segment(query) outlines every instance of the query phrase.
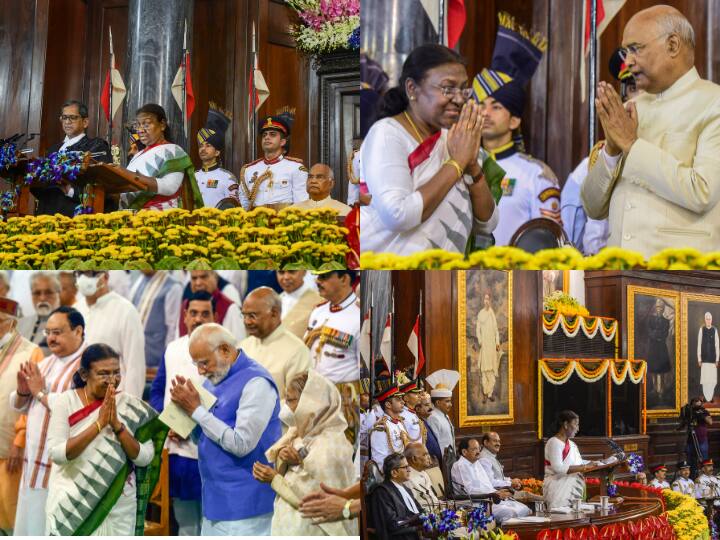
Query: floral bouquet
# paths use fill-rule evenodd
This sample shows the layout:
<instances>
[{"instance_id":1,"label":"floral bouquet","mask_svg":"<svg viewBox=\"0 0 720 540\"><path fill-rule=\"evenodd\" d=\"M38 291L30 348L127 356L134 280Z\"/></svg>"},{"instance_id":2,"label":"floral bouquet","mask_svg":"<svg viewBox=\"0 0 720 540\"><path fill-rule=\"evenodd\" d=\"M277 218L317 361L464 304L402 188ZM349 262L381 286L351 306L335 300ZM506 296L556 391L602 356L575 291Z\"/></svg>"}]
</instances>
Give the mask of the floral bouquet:
<instances>
[{"instance_id":1,"label":"floral bouquet","mask_svg":"<svg viewBox=\"0 0 720 540\"><path fill-rule=\"evenodd\" d=\"M588 317L590 312L573 297L561 291L556 291L544 298L544 310L547 311L557 312L566 316L578 316Z\"/></svg>"},{"instance_id":2,"label":"floral bouquet","mask_svg":"<svg viewBox=\"0 0 720 540\"><path fill-rule=\"evenodd\" d=\"M301 24L291 27L291 32L296 41L298 49L310 55L317 55L339 50L358 50L360 43L360 0L286 0L287 4L298 13Z\"/></svg>"},{"instance_id":3,"label":"floral bouquet","mask_svg":"<svg viewBox=\"0 0 720 540\"><path fill-rule=\"evenodd\" d=\"M17 149L15 144L11 143L7 143L0 146L0 170L8 170L17 164Z\"/></svg>"},{"instance_id":4,"label":"floral bouquet","mask_svg":"<svg viewBox=\"0 0 720 540\"><path fill-rule=\"evenodd\" d=\"M82 170L86 152L63 151L50 153L46 158L38 158L31 161L28 165L27 172L25 176L25 183L30 184L37 182L53 185L59 184L62 180L69 181L75 181Z\"/></svg>"}]
</instances>

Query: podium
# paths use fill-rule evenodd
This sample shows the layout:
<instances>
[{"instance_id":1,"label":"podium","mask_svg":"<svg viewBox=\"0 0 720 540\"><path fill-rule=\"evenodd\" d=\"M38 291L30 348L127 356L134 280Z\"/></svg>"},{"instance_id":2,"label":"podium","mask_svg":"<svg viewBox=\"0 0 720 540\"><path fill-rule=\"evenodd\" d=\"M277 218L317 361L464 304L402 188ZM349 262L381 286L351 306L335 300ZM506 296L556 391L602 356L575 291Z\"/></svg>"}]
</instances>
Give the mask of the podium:
<instances>
[{"instance_id":1,"label":"podium","mask_svg":"<svg viewBox=\"0 0 720 540\"><path fill-rule=\"evenodd\" d=\"M627 463L627 459L615 462L608 464L594 466L584 472L585 476L599 477L600 483L600 494L603 495L607 493L608 481L609 475L613 472L616 467L623 465Z\"/></svg>"}]
</instances>

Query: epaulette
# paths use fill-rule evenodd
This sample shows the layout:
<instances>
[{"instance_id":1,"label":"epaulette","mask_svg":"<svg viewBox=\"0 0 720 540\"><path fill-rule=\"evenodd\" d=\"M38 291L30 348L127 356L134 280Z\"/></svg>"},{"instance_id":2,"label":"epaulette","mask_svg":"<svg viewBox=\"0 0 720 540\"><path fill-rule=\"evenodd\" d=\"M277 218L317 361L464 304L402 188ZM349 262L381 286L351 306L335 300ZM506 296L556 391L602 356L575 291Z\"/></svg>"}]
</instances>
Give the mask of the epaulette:
<instances>
[{"instance_id":1,"label":"epaulette","mask_svg":"<svg viewBox=\"0 0 720 540\"><path fill-rule=\"evenodd\" d=\"M302 165L304 165L304 163L302 159L289 156L285 155L287 156L284 156L284 159L288 159L287 160L299 163Z\"/></svg>"},{"instance_id":2,"label":"epaulette","mask_svg":"<svg viewBox=\"0 0 720 540\"><path fill-rule=\"evenodd\" d=\"M557 185L559 185L559 182L555 174L546 163L526 153L518 152L519 157L523 159L540 167L541 168L541 172L540 176Z\"/></svg>"},{"instance_id":3,"label":"epaulette","mask_svg":"<svg viewBox=\"0 0 720 540\"><path fill-rule=\"evenodd\" d=\"M218 170L225 172L233 178L235 178L234 174L230 171L221 167L219 167Z\"/></svg>"},{"instance_id":4,"label":"epaulette","mask_svg":"<svg viewBox=\"0 0 720 540\"><path fill-rule=\"evenodd\" d=\"M555 187L550 187L545 189L538 195L538 199L542 202L546 202L549 198L555 198L560 199L561 193L559 189Z\"/></svg>"},{"instance_id":5,"label":"epaulette","mask_svg":"<svg viewBox=\"0 0 720 540\"><path fill-rule=\"evenodd\" d=\"M605 141L601 140L593 146L589 154L589 164L588 169L592 168L596 162L600 153L600 152L605 145Z\"/></svg>"}]
</instances>

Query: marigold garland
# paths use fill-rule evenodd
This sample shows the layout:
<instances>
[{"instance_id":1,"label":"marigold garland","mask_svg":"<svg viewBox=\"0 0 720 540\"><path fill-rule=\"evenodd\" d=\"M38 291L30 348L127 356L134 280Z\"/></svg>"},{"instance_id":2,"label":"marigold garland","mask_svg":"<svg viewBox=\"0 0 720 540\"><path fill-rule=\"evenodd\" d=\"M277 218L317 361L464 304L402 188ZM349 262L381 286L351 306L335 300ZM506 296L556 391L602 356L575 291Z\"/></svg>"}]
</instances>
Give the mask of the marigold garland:
<instances>
[{"instance_id":1,"label":"marigold garland","mask_svg":"<svg viewBox=\"0 0 720 540\"><path fill-rule=\"evenodd\" d=\"M553 335L557 332L558 328L562 328L564 334L569 338L574 338L581 328L588 339L593 339L599 330L604 340L608 342L612 341L615 337L618 326L618 320L600 317L585 317L581 316L569 317L558 312L544 312L542 317L543 327L543 332L547 335Z\"/></svg>"},{"instance_id":2,"label":"marigold garland","mask_svg":"<svg viewBox=\"0 0 720 540\"><path fill-rule=\"evenodd\" d=\"M645 360L585 359L540 359L539 363L541 372L544 378L552 384L559 385L565 384L575 372L584 382L593 383L598 381L604 377L609 369L612 381L618 385L624 384L628 377L633 384L638 384L642 382L646 374L647 366Z\"/></svg>"},{"instance_id":3,"label":"marigold garland","mask_svg":"<svg viewBox=\"0 0 720 540\"><path fill-rule=\"evenodd\" d=\"M705 254L693 249L665 249L647 260L639 253L614 247L605 248L593 257L583 257L579 251L569 247L539 251L532 255L518 248L502 246L495 246L482 251L475 252L466 257L461 254L438 250L430 250L407 256L401 256L393 254L364 251L361 256L361 268L369 270L418 269L516 269L537 270L542 269L617 270L642 269L659 270L688 270L695 269L716 270L720 269L720 251Z\"/></svg>"}]
</instances>

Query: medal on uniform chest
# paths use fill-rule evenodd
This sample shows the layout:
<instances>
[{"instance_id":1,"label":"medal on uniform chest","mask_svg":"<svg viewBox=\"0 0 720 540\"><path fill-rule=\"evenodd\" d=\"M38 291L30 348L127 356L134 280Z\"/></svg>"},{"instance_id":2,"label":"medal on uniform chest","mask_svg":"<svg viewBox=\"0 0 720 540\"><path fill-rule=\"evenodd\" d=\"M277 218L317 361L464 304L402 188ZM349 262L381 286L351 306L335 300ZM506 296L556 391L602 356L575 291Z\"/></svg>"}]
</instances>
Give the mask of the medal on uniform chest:
<instances>
[{"instance_id":1,"label":"medal on uniform chest","mask_svg":"<svg viewBox=\"0 0 720 540\"><path fill-rule=\"evenodd\" d=\"M507 177L504 177L501 182L502 196L512 196L516 183L516 179Z\"/></svg>"}]
</instances>

